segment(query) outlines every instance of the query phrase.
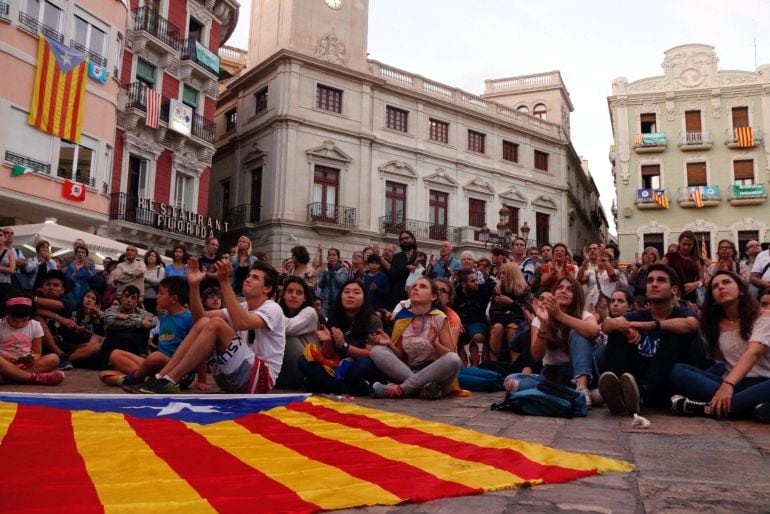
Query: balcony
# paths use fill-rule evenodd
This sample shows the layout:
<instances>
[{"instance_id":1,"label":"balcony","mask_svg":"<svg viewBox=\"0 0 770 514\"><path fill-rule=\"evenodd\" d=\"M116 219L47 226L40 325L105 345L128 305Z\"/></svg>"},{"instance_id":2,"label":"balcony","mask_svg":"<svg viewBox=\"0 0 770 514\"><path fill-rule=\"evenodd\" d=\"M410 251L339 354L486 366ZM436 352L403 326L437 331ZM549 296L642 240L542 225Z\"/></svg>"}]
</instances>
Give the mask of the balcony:
<instances>
[{"instance_id":1,"label":"balcony","mask_svg":"<svg viewBox=\"0 0 770 514\"><path fill-rule=\"evenodd\" d=\"M763 132L761 129L750 127L737 127L733 128L725 129L725 144L729 148L750 148L755 146L763 141Z\"/></svg>"},{"instance_id":2,"label":"balcony","mask_svg":"<svg viewBox=\"0 0 770 514\"><path fill-rule=\"evenodd\" d=\"M191 38L183 41L181 52L182 65L186 61L191 61L210 74L217 78L219 71L219 56L209 50L196 39Z\"/></svg>"},{"instance_id":3,"label":"balcony","mask_svg":"<svg viewBox=\"0 0 770 514\"><path fill-rule=\"evenodd\" d=\"M636 134L633 141L633 149L637 154L658 153L665 151L667 147L667 139L665 134L659 132L657 133L645 133Z\"/></svg>"},{"instance_id":4,"label":"balcony","mask_svg":"<svg viewBox=\"0 0 770 514\"><path fill-rule=\"evenodd\" d=\"M336 236L344 234L354 229L357 224L356 209L339 205L316 202L307 205L307 220L315 231L323 235Z\"/></svg>"},{"instance_id":5,"label":"balcony","mask_svg":"<svg viewBox=\"0 0 770 514\"><path fill-rule=\"evenodd\" d=\"M139 117L146 119L147 111L147 86L141 82L132 82L124 92L127 98L125 108L125 112L133 116L126 116L125 127L128 130L132 130L136 127ZM160 114L160 121L167 124L169 120L169 108L170 100L166 97L161 97ZM134 110L132 114L131 110Z\"/></svg>"},{"instance_id":6,"label":"balcony","mask_svg":"<svg viewBox=\"0 0 770 514\"><path fill-rule=\"evenodd\" d=\"M456 243L460 242L462 229L451 226L401 218L388 215L379 218L379 229L380 233L397 235L403 230L408 230L412 232L418 241L423 240L445 241L444 240Z\"/></svg>"},{"instance_id":7,"label":"balcony","mask_svg":"<svg viewBox=\"0 0 770 514\"><path fill-rule=\"evenodd\" d=\"M637 208L642 210L651 209L661 209L668 208L668 199L666 189L659 189L645 188L643 189L637 189L637 192L635 204Z\"/></svg>"},{"instance_id":8,"label":"balcony","mask_svg":"<svg viewBox=\"0 0 770 514\"><path fill-rule=\"evenodd\" d=\"M679 133L679 141L678 146L683 151L709 150L713 145L713 137L710 131L706 131L688 131Z\"/></svg>"},{"instance_id":9,"label":"balcony","mask_svg":"<svg viewBox=\"0 0 770 514\"><path fill-rule=\"evenodd\" d=\"M96 180L96 176L87 176L77 172L73 179L72 174L69 170L61 169L57 172L57 176L66 179L73 180L80 183L84 184L92 188L95 188Z\"/></svg>"},{"instance_id":10,"label":"balcony","mask_svg":"<svg viewBox=\"0 0 770 514\"><path fill-rule=\"evenodd\" d=\"M216 126L214 121L205 118L195 113L193 113L191 134L195 137L209 143L213 143L215 139Z\"/></svg>"},{"instance_id":11,"label":"balcony","mask_svg":"<svg viewBox=\"0 0 770 514\"><path fill-rule=\"evenodd\" d=\"M232 228L240 227L251 224L254 224L260 221L260 205L241 204L228 210L225 214L224 221L228 222Z\"/></svg>"},{"instance_id":12,"label":"balcony","mask_svg":"<svg viewBox=\"0 0 770 514\"><path fill-rule=\"evenodd\" d=\"M145 6L137 9L134 13L134 21L133 30L129 31L128 38L134 42L134 53L140 55L147 51L149 47L155 49L159 56L165 55L170 56L175 60L181 46L181 40L182 30L164 18L156 11L149 7ZM164 65L169 64L165 61Z\"/></svg>"},{"instance_id":13,"label":"balcony","mask_svg":"<svg viewBox=\"0 0 770 514\"><path fill-rule=\"evenodd\" d=\"M731 206L759 205L767 202L767 190L764 184L755 184L753 185L731 185L731 195L728 201Z\"/></svg>"},{"instance_id":14,"label":"balcony","mask_svg":"<svg viewBox=\"0 0 770 514\"><path fill-rule=\"evenodd\" d=\"M13 165L17 164L27 169L33 170L36 173L50 175L50 164L40 161L6 150L5 154L4 161Z\"/></svg>"},{"instance_id":15,"label":"balcony","mask_svg":"<svg viewBox=\"0 0 770 514\"><path fill-rule=\"evenodd\" d=\"M8 18L9 14L9 5L8 0L0 0L0 17L7 18Z\"/></svg>"},{"instance_id":16,"label":"balcony","mask_svg":"<svg viewBox=\"0 0 770 514\"><path fill-rule=\"evenodd\" d=\"M157 244L153 236L161 235L166 239L170 233L175 239L200 244L205 238L214 234L214 230L220 231L221 225L219 220L208 219L210 223L194 221L198 218L197 213L183 210L176 205L173 209L171 204L165 204L165 210L160 209L158 203L128 195L123 192L115 192L110 194L110 201L109 219L121 222L140 225L153 229L159 232L143 231L143 237L149 238L146 243ZM125 223L118 223L133 232L137 231L135 227L126 227ZM225 223L224 232L228 232L228 227ZM131 236L136 237L135 233Z\"/></svg>"},{"instance_id":17,"label":"balcony","mask_svg":"<svg viewBox=\"0 0 770 514\"><path fill-rule=\"evenodd\" d=\"M677 189L677 202L681 208L696 208L695 195L696 190L700 192L703 204L702 207L717 207L721 201L720 191L718 186L691 186L689 187L681 187Z\"/></svg>"},{"instance_id":18,"label":"balcony","mask_svg":"<svg viewBox=\"0 0 770 514\"><path fill-rule=\"evenodd\" d=\"M38 32L42 32L46 36L61 43L64 41L64 36L56 30L38 21L38 19L20 10L19 15L19 20L23 28L37 36ZM6 3L6 8L8 7Z\"/></svg>"}]
</instances>

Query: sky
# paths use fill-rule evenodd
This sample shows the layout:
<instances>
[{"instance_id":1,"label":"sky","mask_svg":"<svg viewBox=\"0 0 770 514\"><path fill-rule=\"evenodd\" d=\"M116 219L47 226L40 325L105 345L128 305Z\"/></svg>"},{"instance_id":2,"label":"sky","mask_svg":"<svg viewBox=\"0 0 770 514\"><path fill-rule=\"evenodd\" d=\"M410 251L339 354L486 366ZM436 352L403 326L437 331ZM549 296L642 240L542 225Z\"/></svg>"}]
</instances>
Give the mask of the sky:
<instances>
[{"instance_id":1,"label":"sky","mask_svg":"<svg viewBox=\"0 0 770 514\"><path fill-rule=\"evenodd\" d=\"M613 79L626 76L629 82L661 74L665 50L682 44L700 43L714 46L722 70L755 70L757 65L770 64L770 35L764 28L770 27L770 4L765 0L646 0L642 2L542 0L369 0L369 58L477 94L484 93L484 80L559 70L575 109L571 117L571 138L577 153L587 159L613 232L611 206L615 194L608 154L613 141L607 102ZM247 49L251 0L241 0L239 23L228 45Z\"/></svg>"}]
</instances>

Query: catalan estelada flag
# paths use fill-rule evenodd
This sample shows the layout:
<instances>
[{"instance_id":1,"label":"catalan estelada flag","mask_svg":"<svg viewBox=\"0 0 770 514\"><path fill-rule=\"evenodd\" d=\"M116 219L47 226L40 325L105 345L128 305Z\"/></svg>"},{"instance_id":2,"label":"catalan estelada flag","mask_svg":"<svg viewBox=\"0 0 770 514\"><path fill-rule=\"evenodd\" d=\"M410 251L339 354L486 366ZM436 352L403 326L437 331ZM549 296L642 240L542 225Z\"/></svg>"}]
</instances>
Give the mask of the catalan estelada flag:
<instances>
[{"instance_id":1,"label":"catalan estelada flag","mask_svg":"<svg viewBox=\"0 0 770 514\"><path fill-rule=\"evenodd\" d=\"M4 395L0 397L0 460L5 466L0 512L101 512L105 511L150 512L312 512L378 504L389 505L514 488L525 484L560 483L605 472L631 472L632 464L598 456L565 452L535 444L500 438L448 425L324 399L287 396L176 395L167 397L135 395Z\"/></svg>"},{"instance_id":2,"label":"catalan estelada flag","mask_svg":"<svg viewBox=\"0 0 770 514\"><path fill-rule=\"evenodd\" d=\"M666 193L664 189L655 189L653 192L653 201L657 204L662 208L667 209L669 208L669 204L668 199Z\"/></svg>"},{"instance_id":3,"label":"catalan estelada flag","mask_svg":"<svg viewBox=\"0 0 770 514\"><path fill-rule=\"evenodd\" d=\"M79 143L85 99L86 79L88 71L87 55L40 34L38 47L36 71L29 116L29 124L40 130L73 142Z\"/></svg>"},{"instance_id":4,"label":"catalan estelada flag","mask_svg":"<svg viewBox=\"0 0 770 514\"><path fill-rule=\"evenodd\" d=\"M696 207L696 208L700 208L704 207L703 196L700 187L696 186L690 188L690 196Z\"/></svg>"},{"instance_id":5,"label":"catalan estelada flag","mask_svg":"<svg viewBox=\"0 0 770 514\"><path fill-rule=\"evenodd\" d=\"M738 147L750 147L754 146L754 142L753 133L752 127L748 126L744 127L734 127L736 142L737 140Z\"/></svg>"}]
</instances>

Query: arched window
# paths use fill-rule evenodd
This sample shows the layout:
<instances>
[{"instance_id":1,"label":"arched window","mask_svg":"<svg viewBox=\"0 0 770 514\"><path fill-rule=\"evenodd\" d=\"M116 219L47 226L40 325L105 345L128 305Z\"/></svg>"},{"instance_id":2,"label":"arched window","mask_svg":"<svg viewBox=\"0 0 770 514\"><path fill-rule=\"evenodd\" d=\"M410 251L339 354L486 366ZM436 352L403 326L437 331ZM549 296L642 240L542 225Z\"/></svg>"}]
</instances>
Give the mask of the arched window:
<instances>
[{"instance_id":1,"label":"arched window","mask_svg":"<svg viewBox=\"0 0 770 514\"><path fill-rule=\"evenodd\" d=\"M547 111L545 105L541 103L540 103L536 105L535 105L533 113L533 115L542 119L545 120Z\"/></svg>"},{"instance_id":2,"label":"arched window","mask_svg":"<svg viewBox=\"0 0 770 514\"><path fill-rule=\"evenodd\" d=\"M524 113L529 113L529 108L525 105L521 105L515 109L519 112Z\"/></svg>"}]
</instances>

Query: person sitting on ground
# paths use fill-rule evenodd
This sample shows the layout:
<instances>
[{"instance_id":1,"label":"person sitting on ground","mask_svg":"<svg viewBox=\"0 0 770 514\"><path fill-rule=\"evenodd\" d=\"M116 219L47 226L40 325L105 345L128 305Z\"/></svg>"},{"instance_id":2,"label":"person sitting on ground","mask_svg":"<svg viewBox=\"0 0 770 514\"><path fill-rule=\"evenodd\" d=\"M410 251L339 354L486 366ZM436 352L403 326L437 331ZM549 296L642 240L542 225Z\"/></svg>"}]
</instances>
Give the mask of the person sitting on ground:
<instances>
[{"instance_id":1,"label":"person sitting on ground","mask_svg":"<svg viewBox=\"0 0 770 514\"><path fill-rule=\"evenodd\" d=\"M695 313L688 308L680 306L678 301L679 279L677 272L666 264L658 263L649 266L647 274L647 286L646 293L649 309L629 312L623 316L604 320L602 330L609 335L606 347L606 371L600 376L599 385L600 394L612 414L638 414L642 406L649 406L666 398L668 381L671 370L676 362L694 360L698 342L697 335L700 324Z\"/></svg>"},{"instance_id":2,"label":"person sitting on ground","mask_svg":"<svg viewBox=\"0 0 770 514\"><path fill-rule=\"evenodd\" d=\"M66 327L59 327L59 333L58 344L62 349L69 360L78 367L93 368L99 369L102 363L98 357L104 337L103 313L101 307L101 300L97 292L89 290L84 295L72 314L72 319L78 325L74 330Z\"/></svg>"},{"instance_id":3,"label":"person sitting on ground","mask_svg":"<svg viewBox=\"0 0 770 514\"><path fill-rule=\"evenodd\" d=\"M733 271L719 270L713 276L707 285L702 311L701 331L708 344L710 354L721 361L708 369L702 370L686 363L675 363L671 373L670 380L672 391L679 393L671 398L672 411L684 415L703 415L715 417L749 417L753 413L761 420L770 423L770 312L763 312L755 299L750 296L748 287L739 274Z\"/></svg>"},{"instance_id":4,"label":"person sitting on ground","mask_svg":"<svg viewBox=\"0 0 770 514\"><path fill-rule=\"evenodd\" d=\"M770 288L767 288L759 293L758 298L759 300L760 308L766 310L770 310Z\"/></svg>"},{"instance_id":5,"label":"person sitting on ground","mask_svg":"<svg viewBox=\"0 0 770 514\"><path fill-rule=\"evenodd\" d=\"M371 348L371 357L377 368L393 382L388 384L373 383L371 395L375 398L400 398L417 394L426 399L437 399L448 396L462 366L446 316L435 304L438 298L438 286L429 279L424 277L414 283L409 294L409 300L401 302L395 312L395 324L392 336L388 336L384 331L378 330L372 338L376 345Z\"/></svg>"},{"instance_id":6,"label":"person sitting on ground","mask_svg":"<svg viewBox=\"0 0 770 514\"><path fill-rule=\"evenodd\" d=\"M508 351L508 343L520 332L526 329L526 321L524 309L531 305L532 296L524 276L518 265L512 262L507 262L502 267L499 280L495 286L489 306L490 331L489 342L489 356L492 361L500 361L500 356Z\"/></svg>"},{"instance_id":7,"label":"person sitting on ground","mask_svg":"<svg viewBox=\"0 0 770 514\"><path fill-rule=\"evenodd\" d=\"M468 339L467 348L463 347L467 365L476 366L481 362L487 340L489 326L486 319L486 308L489 303L495 282L479 283L476 271L472 269L464 268L458 273L459 285L455 293L454 309L460 317L463 327Z\"/></svg>"},{"instance_id":8,"label":"person sitting on ground","mask_svg":"<svg viewBox=\"0 0 770 514\"><path fill-rule=\"evenodd\" d=\"M158 286L158 309L166 312L159 319L158 350L150 353L146 358L124 350L116 349L109 356L109 364L116 371L106 371L100 374L100 380L107 385L116 386L142 384L147 377L153 376L165 366L191 329L193 322L191 313L185 306L189 301L188 284L183 277L165 277ZM208 387L206 383L206 365L204 361L197 367L197 381L195 385L197 390L205 391ZM192 382L193 377L190 373L182 382L182 388Z\"/></svg>"},{"instance_id":9,"label":"person sitting on ground","mask_svg":"<svg viewBox=\"0 0 770 514\"><path fill-rule=\"evenodd\" d=\"M531 355L536 360L543 360L543 369L540 375L520 373L509 375L505 380L505 388L510 392L534 388L541 382L548 380L563 385L573 386L584 395L588 406L592 404L591 388L597 374L593 357L593 341L599 334L599 327L594 316L584 309L584 295L583 288L576 279L568 275L559 280L555 294L545 291L533 303L534 318L531 323Z\"/></svg>"},{"instance_id":10,"label":"person sitting on ground","mask_svg":"<svg viewBox=\"0 0 770 514\"><path fill-rule=\"evenodd\" d=\"M452 341L455 348L457 348L459 339L463 331L462 321L457 313L453 309L455 290L454 286L450 278L435 278L433 281L438 292L438 297L436 305L446 314L452 337ZM385 330L390 334L392 331Z\"/></svg>"},{"instance_id":11,"label":"person sitting on ground","mask_svg":"<svg viewBox=\"0 0 770 514\"><path fill-rule=\"evenodd\" d=\"M67 354L60 346L63 329L77 330L78 326L76 322L70 318L75 306L71 300L71 296L67 295L66 280L63 271L55 270L47 273L38 295L35 297L36 305L35 317L41 324L44 332L43 341L43 350L45 354L52 353L59 357L59 370L68 370L74 367Z\"/></svg>"},{"instance_id":12,"label":"person sitting on ground","mask_svg":"<svg viewBox=\"0 0 770 514\"><path fill-rule=\"evenodd\" d=\"M243 281L241 292L246 300L240 304L231 283L233 268L231 261L222 258L216 267L216 276L223 296L225 308L217 311L204 311L200 293L200 283L206 276L206 272L200 269L196 257L188 260L188 280L190 287L190 307L195 324L169 361L157 374L146 381L140 392L159 394L174 394L179 392L181 379L202 363L207 363L217 385L225 392L255 394L270 393L280 372L286 342L284 317L280 307L273 299L278 285L278 272L265 262L255 262Z\"/></svg>"},{"instance_id":13,"label":"person sitting on ground","mask_svg":"<svg viewBox=\"0 0 770 514\"><path fill-rule=\"evenodd\" d=\"M286 348L284 354L283 362L276 386L283 388L302 388L304 383L304 375L299 367L299 361L304 353L307 346L312 343L319 343L315 333L319 328L319 320L317 312L313 306L314 296L311 286L298 276L293 275L286 278L283 285L283 294L279 302L285 317Z\"/></svg>"},{"instance_id":14,"label":"person sitting on ground","mask_svg":"<svg viewBox=\"0 0 770 514\"><path fill-rule=\"evenodd\" d=\"M334 303L328 321L317 331L316 336L321 345L320 349L314 345L307 345L304 356L299 358L299 367L305 376L305 386L310 392L343 394L350 394L358 396L368 395L371 384L378 376L377 370L370 357L371 343L370 334L382 329L381 319L374 312L369 301L368 293L361 282L352 279L345 283Z\"/></svg>"},{"instance_id":15,"label":"person sitting on ground","mask_svg":"<svg viewBox=\"0 0 770 514\"><path fill-rule=\"evenodd\" d=\"M368 272L364 275L363 280L364 285L368 292L374 310L385 309L389 306L391 295L389 278L381 269L381 260L379 256L375 254L371 254L367 259L367 263Z\"/></svg>"},{"instance_id":16,"label":"person sitting on ground","mask_svg":"<svg viewBox=\"0 0 770 514\"><path fill-rule=\"evenodd\" d=\"M8 295L3 303L2 314L0 321L0 384L11 383L21 383L45 385L55 385L61 383L64 378L64 374L56 369L59 363L58 357L54 354L42 355L42 346L43 330L41 324L36 320L32 318L36 309L33 298L30 294L13 292Z\"/></svg>"},{"instance_id":17,"label":"person sitting on ground","mask_svg":"<svg viewBox=\"0 0 770 514\"><path fill-rule=\"evenodd\" d=\"M221 290L217 287L210 287L203 290L201 294L201 300L205 311L219 310L223 308L223 299ZM208 278L208 271L207 276Z\"/></svg>"},{"instance_id":18,"label":"person sitting on ground","mask_svg":"<svg viewBox=\"0 0 770 514\"><path fill-rule=\"evenodd\" d=\"M115 350L119 349L138 356L146 355L147 351L150 329L157 325L158 319L151 313L139 307L139 289L132 285L128 285L124 289L122 294L119 298L120 304L107 309L104 314L105 337L101 349L103 362L108 363L111 353Z\"/></svg>"},{"instance_id":19,"label":"person sitting on ground","mask_svg":"<svg viewBox=\"0 0 770 514\"><path fill-rule=\"evenodd\" d=\"M610 317L616 318L624 315L634 307L632 294L627 289L618 289L613 292L608 303L601 299L594 314L601 328L604 320ZM594 342L595 347L594 352L594 357L599 373L607 372L606 365L606 347L608 340L608 335L600 330L600 334Z\"/></svg>"}]
</instances>

